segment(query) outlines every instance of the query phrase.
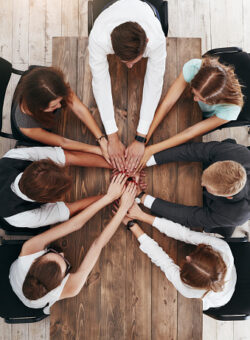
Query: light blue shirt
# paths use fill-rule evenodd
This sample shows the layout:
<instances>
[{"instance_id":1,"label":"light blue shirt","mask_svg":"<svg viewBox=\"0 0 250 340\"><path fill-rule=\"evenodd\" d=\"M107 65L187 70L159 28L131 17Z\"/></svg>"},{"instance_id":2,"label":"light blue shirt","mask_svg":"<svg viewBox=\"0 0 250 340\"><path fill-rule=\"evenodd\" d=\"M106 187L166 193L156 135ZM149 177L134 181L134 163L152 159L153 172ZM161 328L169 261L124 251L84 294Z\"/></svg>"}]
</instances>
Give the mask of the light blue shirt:
<instances>
[{"instance_id":1,"label":"light blue shirt","mask_svg":"<svg viewBox=\"0 0 250 340\"><path fill-rule=\"evenodd\" d=\"M215 115L216 116L221 119L230 121L231 120L237 120L237 118L241 110L241 107L237 105L225 103L226 104L218 104L212 105L206 104L200 101L198 101L199 106L202 111L204 116L207 118ZM190 83L193 79L200 69L202 64L202 60L200 59L192 59L190 60L184 64L183 68L183 72L184 80L188 83Z\"/></svg>"}]
</instances>

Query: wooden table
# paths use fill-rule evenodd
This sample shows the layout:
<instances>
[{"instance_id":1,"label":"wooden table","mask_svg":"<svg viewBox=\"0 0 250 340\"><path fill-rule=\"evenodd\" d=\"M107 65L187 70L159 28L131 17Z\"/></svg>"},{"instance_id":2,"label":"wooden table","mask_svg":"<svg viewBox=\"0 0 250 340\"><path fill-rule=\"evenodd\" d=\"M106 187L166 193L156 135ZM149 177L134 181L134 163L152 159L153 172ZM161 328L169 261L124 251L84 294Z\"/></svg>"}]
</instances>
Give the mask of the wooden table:
<instances>
[{"instance_id":1,"label":"wooden table","mask_svg":"<svg viewBox=\"0 0 250 340\"><path fill-rule=\"evenodd\" d=\"M152 264L147 256L140 251L137 240L121 226L103 251L99 260L89 277L83 289L77 297L56 303L51 309L51 339L108 340L128 340L132 339L147 340L151 339L156 340L197 340L202 339L202 302L182 297L168 281L159 268ZM141 102L144 75L147 61L142 60L129 70L113 56L109 56L113 95L117 123L122 140L126 146L133 140L137 126L139 109ZM152 168L147 170L148 192L155 196L179 203L190 205L202 205L202 195L200 183L201 163L172 163ZM53 39L53 65L60 67L65 74L71 86L81 99L91 110L99 125L102 126L91 88L91 75L88 63L87 38L66 37ZM71 262L76 269L91 244L108 222L111 215L111 206L101 211L80 231L64 238L60 243ZM201 54L201 42L199 38L167 38L167 56L163 95L178 75L184 63L191 58L199 58ZM200 120L201 114L197 106L189 97L184 95L153 135L153 143L158 142L173 135ZM101 169L72 168L71 172L75 178L74 189L71 196L72 200L105 192L110 181L110 171ZM71 112L67 112L60 125L59 130L62 134L73 139L95 144L94 138ZM175 261L180 262L189 247L166 237L147 225L143 225L144 230L156 240Z\"/></svg>"}]
</instances>

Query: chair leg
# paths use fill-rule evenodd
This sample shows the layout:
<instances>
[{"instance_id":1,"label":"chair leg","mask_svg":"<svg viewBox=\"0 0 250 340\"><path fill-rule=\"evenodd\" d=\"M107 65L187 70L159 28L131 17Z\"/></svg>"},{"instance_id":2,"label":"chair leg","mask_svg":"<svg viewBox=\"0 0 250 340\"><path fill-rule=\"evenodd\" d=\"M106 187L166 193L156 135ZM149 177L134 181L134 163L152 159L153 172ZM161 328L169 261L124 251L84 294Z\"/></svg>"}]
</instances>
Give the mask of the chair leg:
<instances>
[{"instance_id":1,"label":"chair leg","mask_svg":"<svg viewBox=\"0 0 250 340\"><path fill-rule=\"evenodd\" d=\"M19 75L23 75L24 71L15 69L16 68L12 68L12 73Z\"/></svg>"}]
</instances>

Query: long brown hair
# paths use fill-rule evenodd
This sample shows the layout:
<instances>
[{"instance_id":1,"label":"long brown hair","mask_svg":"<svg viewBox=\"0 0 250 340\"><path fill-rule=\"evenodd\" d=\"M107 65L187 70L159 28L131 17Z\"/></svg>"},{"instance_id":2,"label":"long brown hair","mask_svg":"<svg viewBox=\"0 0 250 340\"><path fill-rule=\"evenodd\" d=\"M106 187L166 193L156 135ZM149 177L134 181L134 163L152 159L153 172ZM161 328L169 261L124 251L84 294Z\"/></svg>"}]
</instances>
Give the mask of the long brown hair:
<instances>
[{"instance_id":1,"label":"long brown hair","mask_svg":"<svg viewBox=\"0 0 250 340\"><path fill-rule=\"evenodd\" d=\"M53 126L54 122L54 116L53 112L44 112L44 110L48 108L50 102L60 97L63 98L61 103L64 108L70 101L71 94L71 90L69 84L65 82L63 73L61 70L54 67L36 67L23 76L17 88L16 95L18 99L19 105L23 105L32 115L34 119L41 123L44 127L49 128Z\"/></svg>"},{"instance_id":2,"label":"long brown hair","mask_svg":"<svg viewBox=\"0 0 250 340\"><path fill-rule=\"evenodd\" d=\"M190 261L185 260L181 265L180 276L182 281L186 284L192 287L199 289L204 289L208 291L204 295L210 291L218 292L223 290L224 284L225 284L224 280L226 273L227 269L226 265L219 252L215 251L212 247L204 244L199 244L195 250L189 255L191 259Z\"/></svg>"},{"instance_id":3,"label":"long brown hair","mask_svg":"<svg viewBox=\"0 0 250 340\"><path fill-rule=\"evenodd\" d=\"M53 162L53 161L49 159L45 159L34 162L25 169L20 180L19 185L20 190L24 194L29 198L37 202L44 203L49 203L61 201L65 196L66 193L71 189L72 185L72 180L71 176L67 172L67 167L62 166Z\"/></svg>"},{"instance_id":4,"label":"long brown hair","mask_svg":"<svg viewBox=\"0 0 250 340\"><path fill-rule=\"evenodd\" d=\"M47 261L43 256L39 256L34 262L31 266L25 278L22 289L25 297L31 300L36 300L44 296L52 290L59 286L62 280L63 280L63 276L60 265L54 261Z\"/></svg>"},{"instance_id":5,"label":"long brown hair","mask_svg":"<svg viewBox=\"0 0 250 340\"><path fill-rule=\"evenodd\" d=\"M207 56L203 58L201 67L199 71L192 80L190 84L191 88L197 90L204 99L205 99L206 103L212 105L222 103L234 104L243 107L243 95L241 90L241 86L239 82L232 66L227 66L219 62L217 58L212 58Z\"/></svg>"}]
</instances>

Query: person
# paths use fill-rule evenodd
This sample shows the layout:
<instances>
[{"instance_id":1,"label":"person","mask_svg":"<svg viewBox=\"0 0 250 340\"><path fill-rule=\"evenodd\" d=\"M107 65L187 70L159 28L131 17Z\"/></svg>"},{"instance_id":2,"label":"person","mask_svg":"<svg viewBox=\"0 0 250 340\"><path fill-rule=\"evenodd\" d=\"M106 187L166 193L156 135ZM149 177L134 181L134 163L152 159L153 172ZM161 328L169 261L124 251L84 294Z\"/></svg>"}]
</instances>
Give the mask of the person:
<instances>
[{"instance_id":1,"label":"person","mask_svg":"<svg viewBox=\"0 0 250 340\"><path fill-rule=\"evenodd\" d=\"M87 107L81 102L64 78L64 76L61 70L53 67L35 67L24 74L21 79L15 92L12 107L12 118L16 132L22 141L34 143L36 141L42 144L53 146L61 146L64 150L79 151L101 155L109 162L109 158L107 150L107 141ZM68 108L85 124L95 137L100 146L86 144L78 141L72 140L57 134L51 130L56 124L64 108Z\"/></svg>"},{"instance_id":2,"label":"person","mask_svg":"<svg viewBox=\"0 0 250 340\"><path fill-rule=\"evenodd\" d=\"M91 167L96 167L111 168L111 166L102 156L76 151L63 150L61 147L30 147L9 150L0 161L0 217L4 220L5 224L15 227L36 228L64 221L93 202L100 198L100 195L91 197L84 198L74 202L64 202L66 193L72 188L72 180L67 171L67 167L71 165Z\"/></svg>"},{"instance_id":3,"label":"person","mask_svg":"<svg viewBox=\"0 0 250 340\"><path fill-rule=\"evenodd\" d=\"M145 151L144 155L141 160L138 170L145 165L149 158L154 154L161 151L184 143L196 137L204 134L232 120L236 120L243 106L243 96L241 91L241 87L232 67L221 64L218 59L207 56L201 59L192 59L185 63L180 74L171 86L156 112L155 116L148 133L147 142L159 124L174 105L188 86L193 96L194 101L198 103L203 115L203 120L173 136L159 143L148 146Z\"/></svg>"},{"instance_id":4,"label":"person","mask_svg":"<svg viewBox=\"0 0 250 340\"><path fill-rule=\"evenodd\" d=\"M108 151L113 167L122 170L126 169L131 172L138 164L144 152L145 147L144 143L158 103L161 95L166 56L166 40L158 17L155 9L152 5L140 0L120 0L113 3L105 9L102 12L97 18L90 33L89 40L89 61L93 78L92 85L95 98L108 139ZM140 117L134 142L129 145L126 150L118 136L118 129L115 120L111 89L111 84L109 72L109 67L107 59L107 54L115 54L119 59L123 63L130 69L140 60L144 57L148 58L144 84L142 102L140 112Z\"/></svg>"},{"instance_id":5,"label":"person","mask_svg":"<svg viewBox=\"0 0 250 340\"><path fill-rule=\"evenodd\" d=\"M228 139L221 142L195 143L190 143L168 149L153 155L147 163L148 166L164 164L169 162L180 161L203 162L204 169L201 180L201 184L203 187L203 207L193 206L186 206L181 204L177 204L147 195L143 195L142 201L146 207L150 208L153 213L159 216L164 217L182 225L189 227L202 227L207 232L215 232L227 237L231 236L236 226L243 225L250 217L250 152L248 148L238 144L234 140Z\"/></svg>"},{"instance_id":6,"label":"person","mask_svg":"<svg viewBox=\"0 0 250 340\"><path fill-rule=\"evenodd\" d=\"M116 231L124 217L134 201L136 185L131 183L125 188L126 177L124 173L113 178L107 192L104 196L94 203L69 220L38 235L26 241L23 245L19 256L11 266L9 275L10 283L14 292L18 297L27 307L34 308L44 308L44 313L49 314L49 309L56 301L75 296L79 293L87 279L88 276L97 261L102 250ZM78 268L75 273L69 272L70 265L63 253L56 252L54 249L48 248L49 244L54 241L71 233L81 229L85 223L91 219L99 210L111 203L121 196L121 203L116 215L111 220L101 234L93 242L85 257Z\"/></svg>"},{"instance_id":7,"label":"person","mask_svg":"<svg viewBox=\"0 0 250 340\"><path fill-rule=\"evenodd\" d=\"M160 218L147 214L141 210L136 203L129 210L127 216L122 220L135 236L140 244L140 248L151 260L155 264L161 268L168 280L172 283L179 293L188 298L193 298L202 299L204 311L212 307L219 307L225 305L231 298L234 292L237 278L233 255L228 244L223 240L216 237L211 234L204 233L190 230L182 225L173 222L164 218ZM175 264L173 260L158 244L141 229L138 220L149 224L167 236L183 242L192 244L196 246L194 250L188 255L180 265Z\"/></svg>"}]
</instances>

